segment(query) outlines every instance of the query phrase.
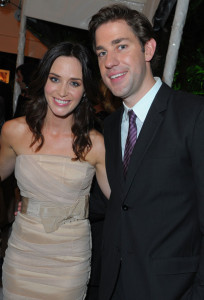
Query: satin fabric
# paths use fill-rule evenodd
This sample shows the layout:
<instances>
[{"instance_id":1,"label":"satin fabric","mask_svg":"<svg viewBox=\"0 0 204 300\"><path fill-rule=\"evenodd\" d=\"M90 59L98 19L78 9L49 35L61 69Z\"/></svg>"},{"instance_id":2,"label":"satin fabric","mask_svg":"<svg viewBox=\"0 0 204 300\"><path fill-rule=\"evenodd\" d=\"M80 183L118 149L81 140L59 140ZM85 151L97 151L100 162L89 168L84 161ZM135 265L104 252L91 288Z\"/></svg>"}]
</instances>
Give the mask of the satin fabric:
<instances>
[{"instance_id":1,"label":"satin fabric","mask_svg":"<svg viewBox=\"0 0 204 300\"><path fill-rule=\"evenodd\" d=\"M13 225L12 233L9 241L3 268L3 288L4 300L58 299L63 300L81 300L85 298L90 272L91 244L90 227L88 219L66 222L53 232L47 233L43 225L39 216L19 213ZM72 161L69 157L50 155L21 155L17 157L16 164L15 173L22 196L29 198L29 201L39 202L44 206L55 206L61 208L73 205L79 198L87 197L95 171L94 167L87 162Z\"/></svg>"}]
</instances>

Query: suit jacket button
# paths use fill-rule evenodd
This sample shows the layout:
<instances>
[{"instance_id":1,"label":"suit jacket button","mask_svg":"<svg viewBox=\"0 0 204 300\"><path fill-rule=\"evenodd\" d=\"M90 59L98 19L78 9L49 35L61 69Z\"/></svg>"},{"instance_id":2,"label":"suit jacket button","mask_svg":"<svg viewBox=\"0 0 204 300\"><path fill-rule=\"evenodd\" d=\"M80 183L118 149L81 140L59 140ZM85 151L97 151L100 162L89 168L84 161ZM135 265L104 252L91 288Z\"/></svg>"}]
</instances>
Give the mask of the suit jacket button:
<instances>
[{"instance_id":1,"label":"suit jacket button","mask_svg":"<svg viewBox=\"0 0 204 300\"><path fill-rule=\"evenodd\" d=\"M126 211L128 210L128 206L127 205L123 205L122 208L125 212Z\"/></svg>"}]
</instances>

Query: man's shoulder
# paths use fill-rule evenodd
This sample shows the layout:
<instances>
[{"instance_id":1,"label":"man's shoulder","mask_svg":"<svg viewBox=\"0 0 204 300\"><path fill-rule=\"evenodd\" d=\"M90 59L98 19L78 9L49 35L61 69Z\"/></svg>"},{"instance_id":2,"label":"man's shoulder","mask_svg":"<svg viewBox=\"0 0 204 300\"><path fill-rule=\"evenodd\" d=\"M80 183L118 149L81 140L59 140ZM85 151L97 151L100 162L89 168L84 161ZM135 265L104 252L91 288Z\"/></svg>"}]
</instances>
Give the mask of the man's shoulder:
<instances>
[{"instance_id":1,"label":"man's shoulder","mask_svg":"<svg viewBox=\"0 0 204 300\"><path fill-rule=\"evenodd\" d=\"M193 112L194 111L199 111L204 109L204 97L198 95L183 91L174 91L172 95L172 103L174 107L183 108L183 110L189 111L189 110Z\"/></svg>"},{"instance_id":2,"label":"man's shoulder","mask_svg":"<svg viewBox=\"0 0 204 300\"><path fill-rule=\"evenodd\" d=\"M109 115L109 116L105 118L104 122L104 126L109 126L110 124L115 122L121 118L124 110L122 105L121 107L116 110Z\"/></svg>"},{"instance_id":3,"label":"man's shoulder","mask_svg":"<svg viewBox=\"0 0 204 300\"><path fill-rule=\"evenodd\" d=\"M200 108L204 106L204 97L199 95L180 90L176 90L164 83L163 83L161 87L158 92L157 96L155 100L156 103L166 102L167 103L167 107L170 108L171 106L178 109L184 108L187 110L195 109L199 107Z\"/></svg>"}]
</instances>

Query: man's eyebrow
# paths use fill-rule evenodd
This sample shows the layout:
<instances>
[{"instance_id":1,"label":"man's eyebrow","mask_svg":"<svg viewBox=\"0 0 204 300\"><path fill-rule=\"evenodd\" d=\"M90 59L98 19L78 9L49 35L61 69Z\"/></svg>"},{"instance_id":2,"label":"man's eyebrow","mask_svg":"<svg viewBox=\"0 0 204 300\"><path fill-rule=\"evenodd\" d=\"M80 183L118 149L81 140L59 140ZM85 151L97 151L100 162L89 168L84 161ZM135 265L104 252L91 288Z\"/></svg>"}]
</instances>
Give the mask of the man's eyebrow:
<instances>
[{"instance_id":1,"label":"man's eyebrow","mask_svg":"<svg viewBox=\"0 0 204 300\"><path fill-rule=\"evenodd\" d=\"M97 45L96 50L104 50L104 47L102 46L98 46Z\"/></svg>"},{"instance_id":2,"label":"man's eyebrow","mask_svg":"<svg viewBox=\"0 0 204 300\"><path fill-rule=\"evenodd\" d=\"M113 45L120 43L124 41L130 40L127 38L119 38L114 40L110 43Z\"/></svg>"},{"instance_id":3,"label":"man's eyebrow","mask_svg":"<svg viewBox=\"0 0 204 300\"><path fill-rule=\"evenodd\" d=\"M116 45L124 41L130 40L127 38L118 38L116 39L111 42L112 45ZM104 47L99 45L99 46L96 47L96 50L104 50L105 48Z\"/></svg>"}]
</instances>

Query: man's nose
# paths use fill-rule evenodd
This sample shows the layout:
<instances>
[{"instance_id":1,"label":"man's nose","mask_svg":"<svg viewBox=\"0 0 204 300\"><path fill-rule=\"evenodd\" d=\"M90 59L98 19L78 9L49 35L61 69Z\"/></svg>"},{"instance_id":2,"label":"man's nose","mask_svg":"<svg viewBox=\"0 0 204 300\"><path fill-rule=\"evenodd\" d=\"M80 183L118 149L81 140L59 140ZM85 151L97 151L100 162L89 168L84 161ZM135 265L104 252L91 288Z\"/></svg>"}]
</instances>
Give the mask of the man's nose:
<instances>
[{"instance_id":1,"label":"man's nose","mask_svg":"<svg viewBox=\"0 0 204 300\"><path fill-rule=\"evenodd\" d=\"M118 65L119 64L119 60L116 53L112 51L110 52L109 52L106 54L105 63L106 68L109 69L113 67Z\"/></svg>"}]
</instances>

